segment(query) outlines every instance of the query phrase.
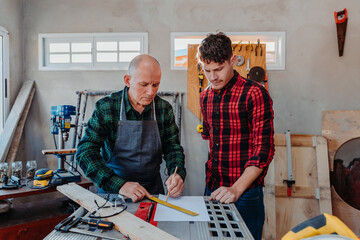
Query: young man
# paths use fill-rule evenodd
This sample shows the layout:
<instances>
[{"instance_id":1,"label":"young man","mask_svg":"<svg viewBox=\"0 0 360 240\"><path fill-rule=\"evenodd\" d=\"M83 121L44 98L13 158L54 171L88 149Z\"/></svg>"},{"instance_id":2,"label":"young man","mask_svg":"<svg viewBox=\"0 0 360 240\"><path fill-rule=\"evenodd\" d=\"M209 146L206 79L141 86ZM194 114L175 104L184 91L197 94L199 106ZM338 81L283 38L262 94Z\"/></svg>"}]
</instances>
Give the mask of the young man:
<instances>
[{"instance_id":1,"label":"young man","mask_svg":"<svg viewBox=\"0 0 360 240\"><path fill-rule=\"evenodd\" d=\"M210 197L223 203L234 203L255 239L261 239L264 220L263 188L265 175L274 153L272 100L264 87L257 83L242 77L233 68L236 63L236 56L232 52L232 44L230 39L222 33L210 34L202 41L199 47L197 56L211 85L200 94L200 104L204 120L202 137L209 141L210 151L209 158L206 164L206 179L207 193Z\"/></svg>"},{"instance_id":2,"label":"young man","mask_svg":"<svg viewBox=\"0 0 360 240\"><path fill-rule=\"evenodd\" d=\"M159 87L161 76L161 71L158 61L151 56L143 54L136 57L131 61L128 72L124 77L125 86L124 90L112 94L99 100L89 121L83 139L78 143L76 159L86 176L96 183L101 192L109 192L118 193L130 198L135 202L154 194L165 193L159 172L163 154L169 175L178 167L177 173L166 181L167 188L171 197L179 197L184 189L185 170L183 149L180 145L179 140L178 129L175 123L173 111L170 104L156 95Z\"/></svg>"}]
</instances>

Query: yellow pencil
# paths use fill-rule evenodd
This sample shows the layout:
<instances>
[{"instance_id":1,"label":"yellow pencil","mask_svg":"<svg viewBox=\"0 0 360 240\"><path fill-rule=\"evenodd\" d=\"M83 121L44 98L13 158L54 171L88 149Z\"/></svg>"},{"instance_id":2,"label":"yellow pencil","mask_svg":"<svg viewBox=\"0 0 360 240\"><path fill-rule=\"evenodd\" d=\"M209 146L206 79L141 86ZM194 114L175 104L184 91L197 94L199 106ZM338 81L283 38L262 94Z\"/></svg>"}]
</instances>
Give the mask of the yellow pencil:
<instances>
[{"instance_id":1,"label":"yellow pencil","mask_svg":"<svg viewBox=\"0 0 360 240\"><path fill-rule=\"evenodd\" d=\"M172 179L172 181L173 181L178 168L178 166L176 166ZM168 190L167 196L165 201L167 202L169 195L170 192Z\"/></svg>"}]
</instances>

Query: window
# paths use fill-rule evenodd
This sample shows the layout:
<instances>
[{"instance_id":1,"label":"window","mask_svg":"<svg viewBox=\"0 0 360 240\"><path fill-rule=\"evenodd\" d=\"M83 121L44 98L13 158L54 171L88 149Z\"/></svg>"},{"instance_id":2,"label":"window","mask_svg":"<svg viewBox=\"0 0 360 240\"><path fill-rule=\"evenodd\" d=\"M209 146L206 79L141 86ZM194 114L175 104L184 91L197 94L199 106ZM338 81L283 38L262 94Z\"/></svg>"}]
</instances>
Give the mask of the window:
<instances>
[{"instance_id":1,"label":"window","mask_svg":"<svg viewBox=\"0 0 360 240\"><path fill-rule=\"evenodd\" d=\"M261 43L266 45L266 66L267 70L285 70L285 32L230 32L225 34L230 37L233 43L238 43L241 41L242 44L246 44L250 42L255 44L259 38ZM208 33L204 32L195 33L187 32L172 32L171 35L171 69L176 70L187 70L187 44L200 44L203 38L205 38Z\"/></svg>"},{"instance_id":2,"label":"window","mask_svg":"<svg viewBox=\"0 0 360 240\"><path fill-rule=\"evenodd\" d=\"M89 34L39 34L39 70L127 70L130 61L136 56L148 52L148 33L91 33Z\"/></svg>"},{"instance_id":3,"label":"window","mask_svg":"<svg viewBox=\"0 0 360 240\"><path fill-rule=\"evenodd\" d=\"M5 124L9 111L9 93L8 95L9 90L8 88L9 84L8 79L9 81L9 34L5 28L0 27L0 133L1 133Z\"/></svg>"}]
</instances>

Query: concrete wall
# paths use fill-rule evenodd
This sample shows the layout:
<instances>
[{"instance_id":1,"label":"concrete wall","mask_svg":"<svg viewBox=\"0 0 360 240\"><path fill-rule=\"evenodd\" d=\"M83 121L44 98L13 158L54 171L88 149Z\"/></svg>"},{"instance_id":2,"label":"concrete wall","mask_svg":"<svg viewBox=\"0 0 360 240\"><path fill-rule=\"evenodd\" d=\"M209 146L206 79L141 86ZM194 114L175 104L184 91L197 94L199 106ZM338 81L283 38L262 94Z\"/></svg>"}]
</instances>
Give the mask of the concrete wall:
<instances>
[{"instance_id":1,"label":"concrete wall","mask_svg":"<svg viewBox=\"0 0 360 240\"><path fill-rule=\"evenodd\" d=\"M9 84L10 106L12 106L20 89L22 85L23 79L23 51L22 16L22 0L0 0L0 26L6 29L9 33L9 45L10 75Z\"/></svg>"},{"instance_id":2,"label":"concrete wall","mask_svg":"<svg viewBox=\"0 0 360 240\"><path fill-rule=\"evenodd\" d=\"M226 32L273 31L285 31L287 36L286 57L286 71L268 71L269 91L274 101L275 121L275 132L282 133L289 128L292 133L305 134L321 134L321 111L326 110L359 110L360 95L358 91L360 84L359 78L360 50L356 46L360 41L360 34L358 28L360 21L359 9L360 3L356 0L337 1L322 0L284 1L280 0L264 1L231 0L227 1L205 0L194 1L188 0L177 1L145 0L124 1L114 0L99 1L93 0L26 0L24 4L24 60L25 79L35 80L37 92L28 118L20 158L24 160L37 159L40 166L56 167L56 159L52 157L43 157L40 150L54 148L52 137L50 133L50 109L52 105L76 103L75 90L92 89L121 89L124 85L122 79L124 71L38 71L38 33L128 32L149 32L149 52L159 60L162 66L163 74L160 91L179 91L186 92L186 71L170 71L170 32L213 32L219 30ZM183 115L182 142L185 149L188 173L185 195L202 195L204 187L204 166L207 156L207 147L195 129L199 120L184 106ZM349 18L344 55L340 59L338 52L334 12L342 10L345 6L348 10Z\"/></svg>"}]
</instances>

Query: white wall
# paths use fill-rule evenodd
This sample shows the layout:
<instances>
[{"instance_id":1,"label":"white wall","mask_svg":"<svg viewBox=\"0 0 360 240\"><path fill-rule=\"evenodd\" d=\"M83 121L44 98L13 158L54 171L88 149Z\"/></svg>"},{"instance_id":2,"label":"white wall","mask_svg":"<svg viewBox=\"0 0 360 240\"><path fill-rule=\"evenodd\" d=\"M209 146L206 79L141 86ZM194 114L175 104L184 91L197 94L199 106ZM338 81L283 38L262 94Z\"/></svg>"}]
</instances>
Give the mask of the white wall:
<instances>
[{"instance_id":1,"label":"white wall","mask_svg":"<svg viewBox=\"0 0 360 240\"><path fill-rule=\"evenodd\" d=\"M22 86L23 78L23 56L22 41L23 37L22 32L22 0L0 0L0 26L6 29L9 33L9 44L10 76L9 83L10 107L14 102L18 92Z\"/></svg>"},{"instance_id":2,"label":"white wall","mask_svg":"<svg viewBox=\"0 0 360 240\"><path fill-rule=\"evenodd\" d=\"M53 141L50 132L50 106L62 104L76 104L75 90L94 89L100 90L121 89L124 85L122 79L123 71L68 71L48 72L38 70L38 45L37 38L39 33L127 32L149 32L149 52L159 60L162 66L163 74L160 91L179 91L186 92L186 71L178 71L170 70L170 32L176 31L183 32L212 32L219 30L226 32L275 31L285 31L287 36L286 57L286 71L268 71L269 91L274 101L275 121L275 132L282 133L289 128L292 133L307 134L321 134L321 111L326 110L359 110L360 95L358 91L360 87L359 75L360 71L360 51L357 45L360 41L360 34L357 27L360 23L360 2L356 0L316 0L289 1L275 0L260 0L256 1L238 0L219 1L215 0L182 1L140 0L125 1L115 0L98 1L94 0L25 0L24 5L24 60L25 79L35 80L37 92L27 121L20 159L38 159L41 165L56 168L56 158L41 156L41 150L53 148ZM184 106L182 141L186 156L188 175L185 194L194 195L202 195L204 187L204 166L207 156L207 147L195 129L199 120ZM346 6L349 18L344 55L338 58L338 52L334 12L342 10Z\"/></svg>"}]
</instances>

